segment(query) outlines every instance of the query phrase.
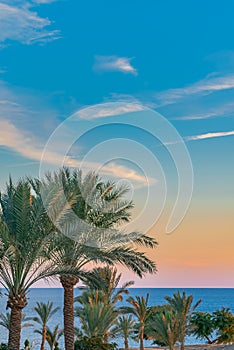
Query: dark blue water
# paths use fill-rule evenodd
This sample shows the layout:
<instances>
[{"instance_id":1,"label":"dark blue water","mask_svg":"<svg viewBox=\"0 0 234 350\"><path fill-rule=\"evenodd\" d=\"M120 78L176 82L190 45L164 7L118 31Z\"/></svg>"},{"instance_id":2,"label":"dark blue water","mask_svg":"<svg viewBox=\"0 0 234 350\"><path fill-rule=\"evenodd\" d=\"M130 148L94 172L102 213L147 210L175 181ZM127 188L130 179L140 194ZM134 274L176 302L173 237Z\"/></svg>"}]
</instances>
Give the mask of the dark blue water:
<instances>
[{"instance_id":1,"label":"dark blue water","mask_svg":"<svg viewBox=\"0 0 234 350\"><path fill-rule=\"evenodd\" d=\"M185 288L180 291L185 290L187 294L192 294L195 301L202 298L202 302L196 310L211 312L222 307L222 306L229 307L234 313L234 289L210 288L204 288L200 289L196 288ZM62 329L62 314L63 294L63 290L58 288L44 288L42 289L39 288L35 289L31 289L28 295L28 304L24 311L28 316L35 316L33 309L37 301L47 302L48 301L53 301L55 307L60 306L60 310L51 320L48 325L53 329L58 323ZM165 304L164 296L171 295L178 290L178 288L172 289L174 288L132 288L130 291L130 295L135 296L137 295L144 296L149 292L149 305ZM22 344L26 338L38 345L40 341L40 336L33 331L38 327L33 327L22 329ZM3 295L0 299L0 312L6 313L6 297L3 290ZM7 342L7 332L4 328L0 326L0 342ZM196 339L189 337L187 340L187 344L198 343ZM61 338L60 344L61 350L63 347L63 341ZM78 289L75 290L75 296L80 293ZM118 340L118 344L122 347L121 341ZM146 342L146 345L151 345L151 342ZM132 346L137 344L133 343L129 343ZM40 348L36 344L35 349ZM78 325L78 320L76 319L76 325Z\"/></svg>"}]
</instances>

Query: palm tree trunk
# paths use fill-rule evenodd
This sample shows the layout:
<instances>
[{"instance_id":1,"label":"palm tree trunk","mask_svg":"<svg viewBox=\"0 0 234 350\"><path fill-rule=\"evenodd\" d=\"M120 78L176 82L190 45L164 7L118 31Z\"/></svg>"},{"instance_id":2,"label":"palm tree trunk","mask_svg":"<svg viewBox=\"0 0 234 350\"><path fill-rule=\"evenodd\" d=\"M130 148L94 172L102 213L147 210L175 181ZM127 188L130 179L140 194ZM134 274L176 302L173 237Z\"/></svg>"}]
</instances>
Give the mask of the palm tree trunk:
<instances>
[{"instance_id":1,"label":"palm tree trunk","mask_svg":"<svg viewBox=\"0 0 234 350\"><path fill-rule=\"evenodd\" d=\"M8 348L11 350L19 350L20 348L21 325L22 315L22 308L16 307L18 306L13 306L11 309L10 322L10 326L8 340Z\"/></svg>"},{"instance_id":2,"label":"palm tree trunk","mask_svg":"<svg viewBox=\"0 0 234 350\"><path fill-rule=\"evenodd\" d=\"M15 295L9 295L7 303L7 308L11 308L10 320L10 324L8 340L8 349L11 350L19 350L20 348L21 327L22 315L22 311L24 307L26 307L27 303L27 299L26 298L25 293L19 293Z\"/></svg>"},{"instance_id":3,"label":"palm tree trunk","mask_svg":"<svg viewBox=\"0 0 234 350\"><path fill-rule=\"evenodd\" d=\"M129 350L129 346L128 337L125 337L125 341L124 342L125 346L125 350Z\"/></svg>"},{"instance_id":4,"label":"palm tree trunk","mask_svg":"<svg viewBox=\"0 0 234 350\"><path fill-rule=\"evenodd\" d=\"M184 336L181 341L181 344L180 349L183 350L185 349L185 345Z\"/></svg>"},{"instance_id":5,"label":"palm tree trunk","mask_svg":"<svg viewBox=\"0 0 234 350\"><path fill-rule=\"evenodd\" d=\"M140 350L144 350L144 340L142 336L140 338Z\"/></svg>"},{"instance_id":6,"label":"palm tree trunk","mask_svg":"<svg viewBox=\"0 0 234 350\"><path fill-rule=\"evenodd\" d=\"M45 345L47 332L46 325L43 325L42 334L42 335L41 350L44 350L45 349Z\"/></svg>"},{"instance_id":7,"label":"palm tree trunk","mask_svg":"<svg viewBox=\"0 0 234 350\"><path fill-rule=\"evenodd\" d=\"M103 340L105 341L103 342L107 344L109 339L109 335L108 331L106 332L105 332Z\"/></svg>"},{"instance_id":8,"label":"palm tree trunk","mask_svg":"<svg viewBox=\"0 0 234 350\"><path fill-rule=\"evenodd\" d=\"M71 276L60 276L60 281L64 289L64 306L63 310L64 324L64 334L65 346L65 350L74 350L74 286L79 282L78 278Z\"/></svg>"},{"instance_id":9,"label":"palm tree trunk","mask_svg":"<svg viewBox=\"0 0 234 350\"><path fill-rule=\"evenodd\" d=\"M144 350L144 325L141 326L140 337L140 350Z\"/></svg>"}]
</instances>

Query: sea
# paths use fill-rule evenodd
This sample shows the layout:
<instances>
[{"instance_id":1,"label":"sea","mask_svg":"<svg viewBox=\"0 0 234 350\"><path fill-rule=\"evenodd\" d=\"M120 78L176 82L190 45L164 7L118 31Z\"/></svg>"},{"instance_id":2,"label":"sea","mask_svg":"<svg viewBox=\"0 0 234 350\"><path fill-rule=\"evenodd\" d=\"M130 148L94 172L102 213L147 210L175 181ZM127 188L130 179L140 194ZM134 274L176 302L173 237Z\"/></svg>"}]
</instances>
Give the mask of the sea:
<instances>
[{"instance_id":1,"label":"sea","mask_svg":"<svg viewBox=\"0 0 234 350\"><path fill-rule=\"evenodd\" d=\"M130 288L129 291L131 296L146 296L149 292L149 305L158 305L166 303L165 302L164 296L172 296L175 291L185 291L187 295L192 294L195 302L199 299L203 299L196 311L206 311L211 312L221 308L222 306L230 308L234 314L234 288L184 288L180 289L176 288ZM23 311L26 315L31 317L35 316L34 306L35 308L37 302L42 302L53 301L54 307L59 306L60 309L55 316L54 315L47 325L52 329L58 324L61 329L63 326L62 310L63 304L63 288L34 288L29 291L28 296L28 305ZM40 349L40 335L34 332L34 330L39 328L36 324L35 326L22 329L22 348L25 339L29 339L32 345L31 349ZM5 313L6 311L6 302L7 298L2 289L2 296L0 296L0 312ZM0 325L0 343L7 343L7 330ZM186 340L186 344L198 344L203 343L190 335ZM61 350L64 348L63 337L59 341L59 346ZM123 344L122 339L117 339L118 346L122 348ZM75 289L75 296L77 296L81 293L79 289ZM135 346L138 344L133 341L130 341L130 346ZM153 343L147 340L144 345L149 346ZM79 327L79 321L75 318L75 325ZM122 304L126 305L126 300L124 300ZM45 349L50 349L47 345Z\"/></svg>"}]
</instances>

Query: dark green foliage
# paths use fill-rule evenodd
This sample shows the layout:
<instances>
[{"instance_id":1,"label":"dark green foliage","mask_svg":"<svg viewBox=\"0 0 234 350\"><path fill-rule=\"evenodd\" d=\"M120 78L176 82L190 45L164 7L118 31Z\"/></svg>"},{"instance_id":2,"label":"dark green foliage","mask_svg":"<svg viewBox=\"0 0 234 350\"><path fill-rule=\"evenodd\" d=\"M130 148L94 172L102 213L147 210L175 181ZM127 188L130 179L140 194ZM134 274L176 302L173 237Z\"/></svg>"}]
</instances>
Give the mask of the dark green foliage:
<instances>
[{"instance_id":1,"label":"dark green foliage","mask_svg":"<svg viewBox=\"0 0 234 350\"><path fill-rule=\"evenodd\" d=\"M30 343L28 339L26 339L24 343L24 350L30 350Z\"/></svg>"},{"instance_id":2,"label":"dark green foliage","mask_svg":"<svg viewBox=\"0 0 234 350\"><path fill-rule=\"evenodd\" d=\"M165 342L163 342L161 338L156 335L154 331L153 337L152 334L152 330L153 326L155 323L155 319L159 319L157 318L162 316L161 315L168 311L171 311L172 307L170 305L166 304L164 305L159 305L148 308L150 309L150 314L148 319L146 325L144 333L144 338L148 340L152 340L153 338L153 343L156 344L160 346L166 346Z\"/></svg>"},{"instance_id":3,"label":"dark green foliage","mask_svg":"<svg viewBox=\"0 0 234 350\"><path fill-rule=\"evenodd\" d=\"M203 339L205 338L209 344L213 344L211 343L213 342L211 338L215 328L214 322L212 318L212 314L208 312L194 312L191 317L190 323L191 327L190 332L191 330L191 334L194 334L197 338L198 339Z\"/></svg>"},{"instance_id":4,"label":"dark green foliage","mask_svg":"<svg viewBox=\"0 0 234 350\"><path fill-rule=\"evenodd\" d=\"M0 350L8 350L8 348L7 344L3 343L1 343L0 346Z\"/></svg>"},{"instance_id":5,"label":"dark green foliage","mask_svg":"<svg viewBox=\"0 0 234 350\"><path fill-rule=\"evenodd\" d=\"M85 336L80 339L75 341L75 345L74 349L77 350L113 350L117 349L117 344L115 343L103 343L103 340L99 337L93 337L89 338Z\"/></svg>"},{"instance_id":6,"label":"dark green foliage","mask_svg":"<svg viewBox=\"0 0 234 350\"><path fill-rule=\"evenodd\" d=\"M234 342L234 316L229 308L222 307L220 310L217 310L212 313L204 312L199 312L193 313L191 320L192 332L198 338L203 339L205 338L209 344L215 343L222 344L228 344ZM212 339L212 336L216 338Z\"/></svg>"}]
</instances>

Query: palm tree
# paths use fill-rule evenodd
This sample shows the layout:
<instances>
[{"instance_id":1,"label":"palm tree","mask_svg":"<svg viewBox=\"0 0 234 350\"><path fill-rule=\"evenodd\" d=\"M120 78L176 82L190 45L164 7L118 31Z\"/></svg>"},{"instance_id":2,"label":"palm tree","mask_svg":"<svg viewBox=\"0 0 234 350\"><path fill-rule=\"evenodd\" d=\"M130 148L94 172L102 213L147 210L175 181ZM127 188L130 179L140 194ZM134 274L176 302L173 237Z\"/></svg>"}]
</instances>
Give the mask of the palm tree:
<instances>
[{"instance_id":1,"label":"palm tree","mask_svg":"<svg viewBox=\"0 0 234 350\"><path fill-rule=\"evenodd\" d=\"M57 307L53 309L53 302L49 302L49 300L47 303L39 302L37 302L37 306L33 308L35 309L34 310L38 315L38 316L33 318L34 321L42 326L42 333L41 350L43 350L45 349L45 345L47 332L47 324L51 317L56 314L56 312L61 308Z\"/></svg>"},{"instance_id":2,"label":"palm tree","mask_svg":"<svg viewBox=\"0 0 234 350\"><path fill-rule=\"evenodd\" d=\"M135 283L132 281L127 282L119 288L118 287L122 274L117 274L117 268L106 266L104 267L99 267L95 268L90 272L87 275L84 282L86 286L81 287L78 289L89 291L99 291L98 295L102 297L101 301L107 304L111 304L116 305L118 302L123 300L123 295L129 294L128 287ZM108 332L105 335L105 341L108 342ZM79 302L80 297L79 297L74 300ZM85 296L85 292L81 297L81 298ZM89 298L89 293L86 293L88 298Z\"/></svg>"},{"instance_id":3,"label":"palm tree","mask_svg":"<svg viewBox=\"0 0 234 350\"><path fill-rule=\"evenodd\" d=\"M220 310L217 310L213 312L212 316L212 320L217 331L217 339L214 341L220 344L228 344L233 342L234 338L234 316L229 308L222 307Z\"/></svg>"},{"instance_id":4,"label":"palm tree","mask_svg":"<svg viewBox=\"0 0 234 350\"><path fill-rule=\"evenodd\" d=\"M5 328L9 331L10 327L10 313L8 312L5 313L7 314L0 313L0 326L1 326ZM26 314L22 314L21 329L23 329L29 327L34 326L34 324L30 322L28 322L32 320L32 318L31 317L27 317Z\"/></svg>"},{"instance_id":5,"label":"palm tree","mask_svg":"<svg viewBox=\"0 0 234 350\"><path fill-rule=\"evenodd\" d=\"M57 324L54 329L55 330L51 330L47 325L46 334L46 340L49 345L51 350L59 349L58 348L58 342L61 337L64 333L63 330L59 329L59 324ZM43 332L40 330L36 330L35 332L41 335L43 335Z\"/></svg>"},{"instance_id":6,"label":"palm tree","mask_svg":"<svg viewBox=\"0 0 234 350\"><path fill-rule=\"evenodd\" d=\"M173 294L173 297L167 296L165 298L169 304L173 307L178 316L178 320L180 327L180 335L179 339L181 346L181 350L184 350L185 338L187 331L188 333L189 323L190 317L192 313L200 303L201 299L197 301L194 305L192 305L193 301L193 296L191 295L186 295L185 290L181 295L180 291L177 291L177 292Z\"/></svg>"},{"instance_id":7,"label":"palm tree","mask_svg":"<svg viewBox=\"0 0 234 350\"><path fill-rule=\"evenodd\" d=\"M47 192L49 187L51 192L57 193L57 199L52 206L48 207L49 215L52 221L65 235L61 235L60 239L56 245L56 254L59 264L65 264L80 271L79 278L84 279L87 274L84 270L85 265L91 262L104 262L108 264L121 263L134 271L140 276L148 272L153 273L157 271L154 262L147 258L145 254L137 251L136 246L142 245L147 247L154 248L157 244L153 238L134 232L127 234L120 231L118 226L122 223L130 220L130 210L133 205L123 200L122 197L126 192L126 188L117 188L114 183L103 183L96 174L92 172L83 177L81 171L75 171L71 173L66 167L58 172L53 174L48 174L44 182L34 181L34 191L40 191ZM60 281L64 290L64 306L63 310L64 318L64 326L65 350L74 350L74 287L79 281L78 275L72 276L60 274ZM60 216L61 207L67 207L66 215Z\"/></svg>"},{"instance_id":8,"label":"palm tree","mask_svg":"<svg viewBox=\"0 0 234 350\"><path fill-rule=\"evenodd\" d=\"M103 299L103 293L97 290L93 291L85 291L79 299L80 306L75 309L77 318L78 316L81 323L83 335L88 337L90 339L95 337L102 339L103 343L107 343L106 335L110 333L109 332L111 328L116 322L118 316L118 312L113 304L104 302Z\"/></svg>"},{"instance_id":9,"label":"palm tree","mask_svg":"<svg viewBox=\"0 0 234 350\"><path fill-rule=\"evenodd\" d=\"M76 270L58 260L53 242L55 229L53 224L49 219L44 204L40 195L36 194L32 195L30 184L28 180L21 180L14 186L10 178L10 180L5 193L0 193L0 283L5 289L8 296L7 307L11 309L8 347L13 350L19 350L20 346L21 323L22 319L22 311L27 304L27 293L30 287L35 283L44 278L49 278L62 273L72 275L76 275ZM54 201L54 193L48 192L46 199L48 205Z\"/></svg>"},{"instance_id":10,"label":"palm tree","mask_svg":"<svg viewBox=\"0 0 234 350\"><path fill-rule=\"evenodd\" d=\"M134 297L136 298L130 297L126 300L132 305L129 307L127 306L122 308L122 312L133 314L136 318L138 322L137 324L138 334L138 338L140 342L140 350L144 350L144 339L145 327L147 323L148 319L149 319L153 312L153 309L148 306L149 295L147 292L146 299L143 295L142 297L138 296Z\"/></svg>"},{"instance_id":11,"label":"palm tree","mask_svg":"<svg viewBox=\"0 0 234 350\"><path fill-rule=\"evenodd\" d=\"M154 318L153 319L147 326L147 331L149 338L154 339L160 345L168 346L170 350L174 350L174 346L176 342L179 338L180 328L179 320L178 319L178 315L175 310L171 309L172 310L166 310L160 313L155 314Z\"/></svg>"},{"instance_id":12,"label":"palm tree","mask_svg":"<svg viewBox=\"0 0 234 350\"><path fill-rule=\"evenodd\" d=\"M132 315L125 315L123 316L119 316L118 321L117 319L116 325L111 331L112 334L115 338L115 336L119 336L124 338L125 350L129 350L129 338L134 339L135 337L135 332L136 328L135 325L136 319L135 321L132 317Z\"/></svg>"},{"instance_id":13,"label":"palm tree","mask_svg":"<svg viewBox=\"0 0 234 350\"><path fill-rule=\"evenodd\" d=\"M222 330L222 334L218 337L217 342L217 344L233 344L234 342L234 323L231 325L230 325Z\"/></svg>"},{"instance_id":14,"label":"palm tree","mask_svg":"<svg viewBox=\"0 0 234 350\"><path fill-rule=\"evenodd\" d=\"M87 274L87 277L83 281L86 286L79 287L80 290L87 290L87 288L91 290L97 290L102 291L106 302L115 304L118 302L123 300L123 295L129 294L129 290L127 288L133 285L135 281L129 281L125 283L119 288L119 283L123 274L117 274L117 268L107 266L103 267L99 267L95 268Z\"/></svg>"}]
</instances>

